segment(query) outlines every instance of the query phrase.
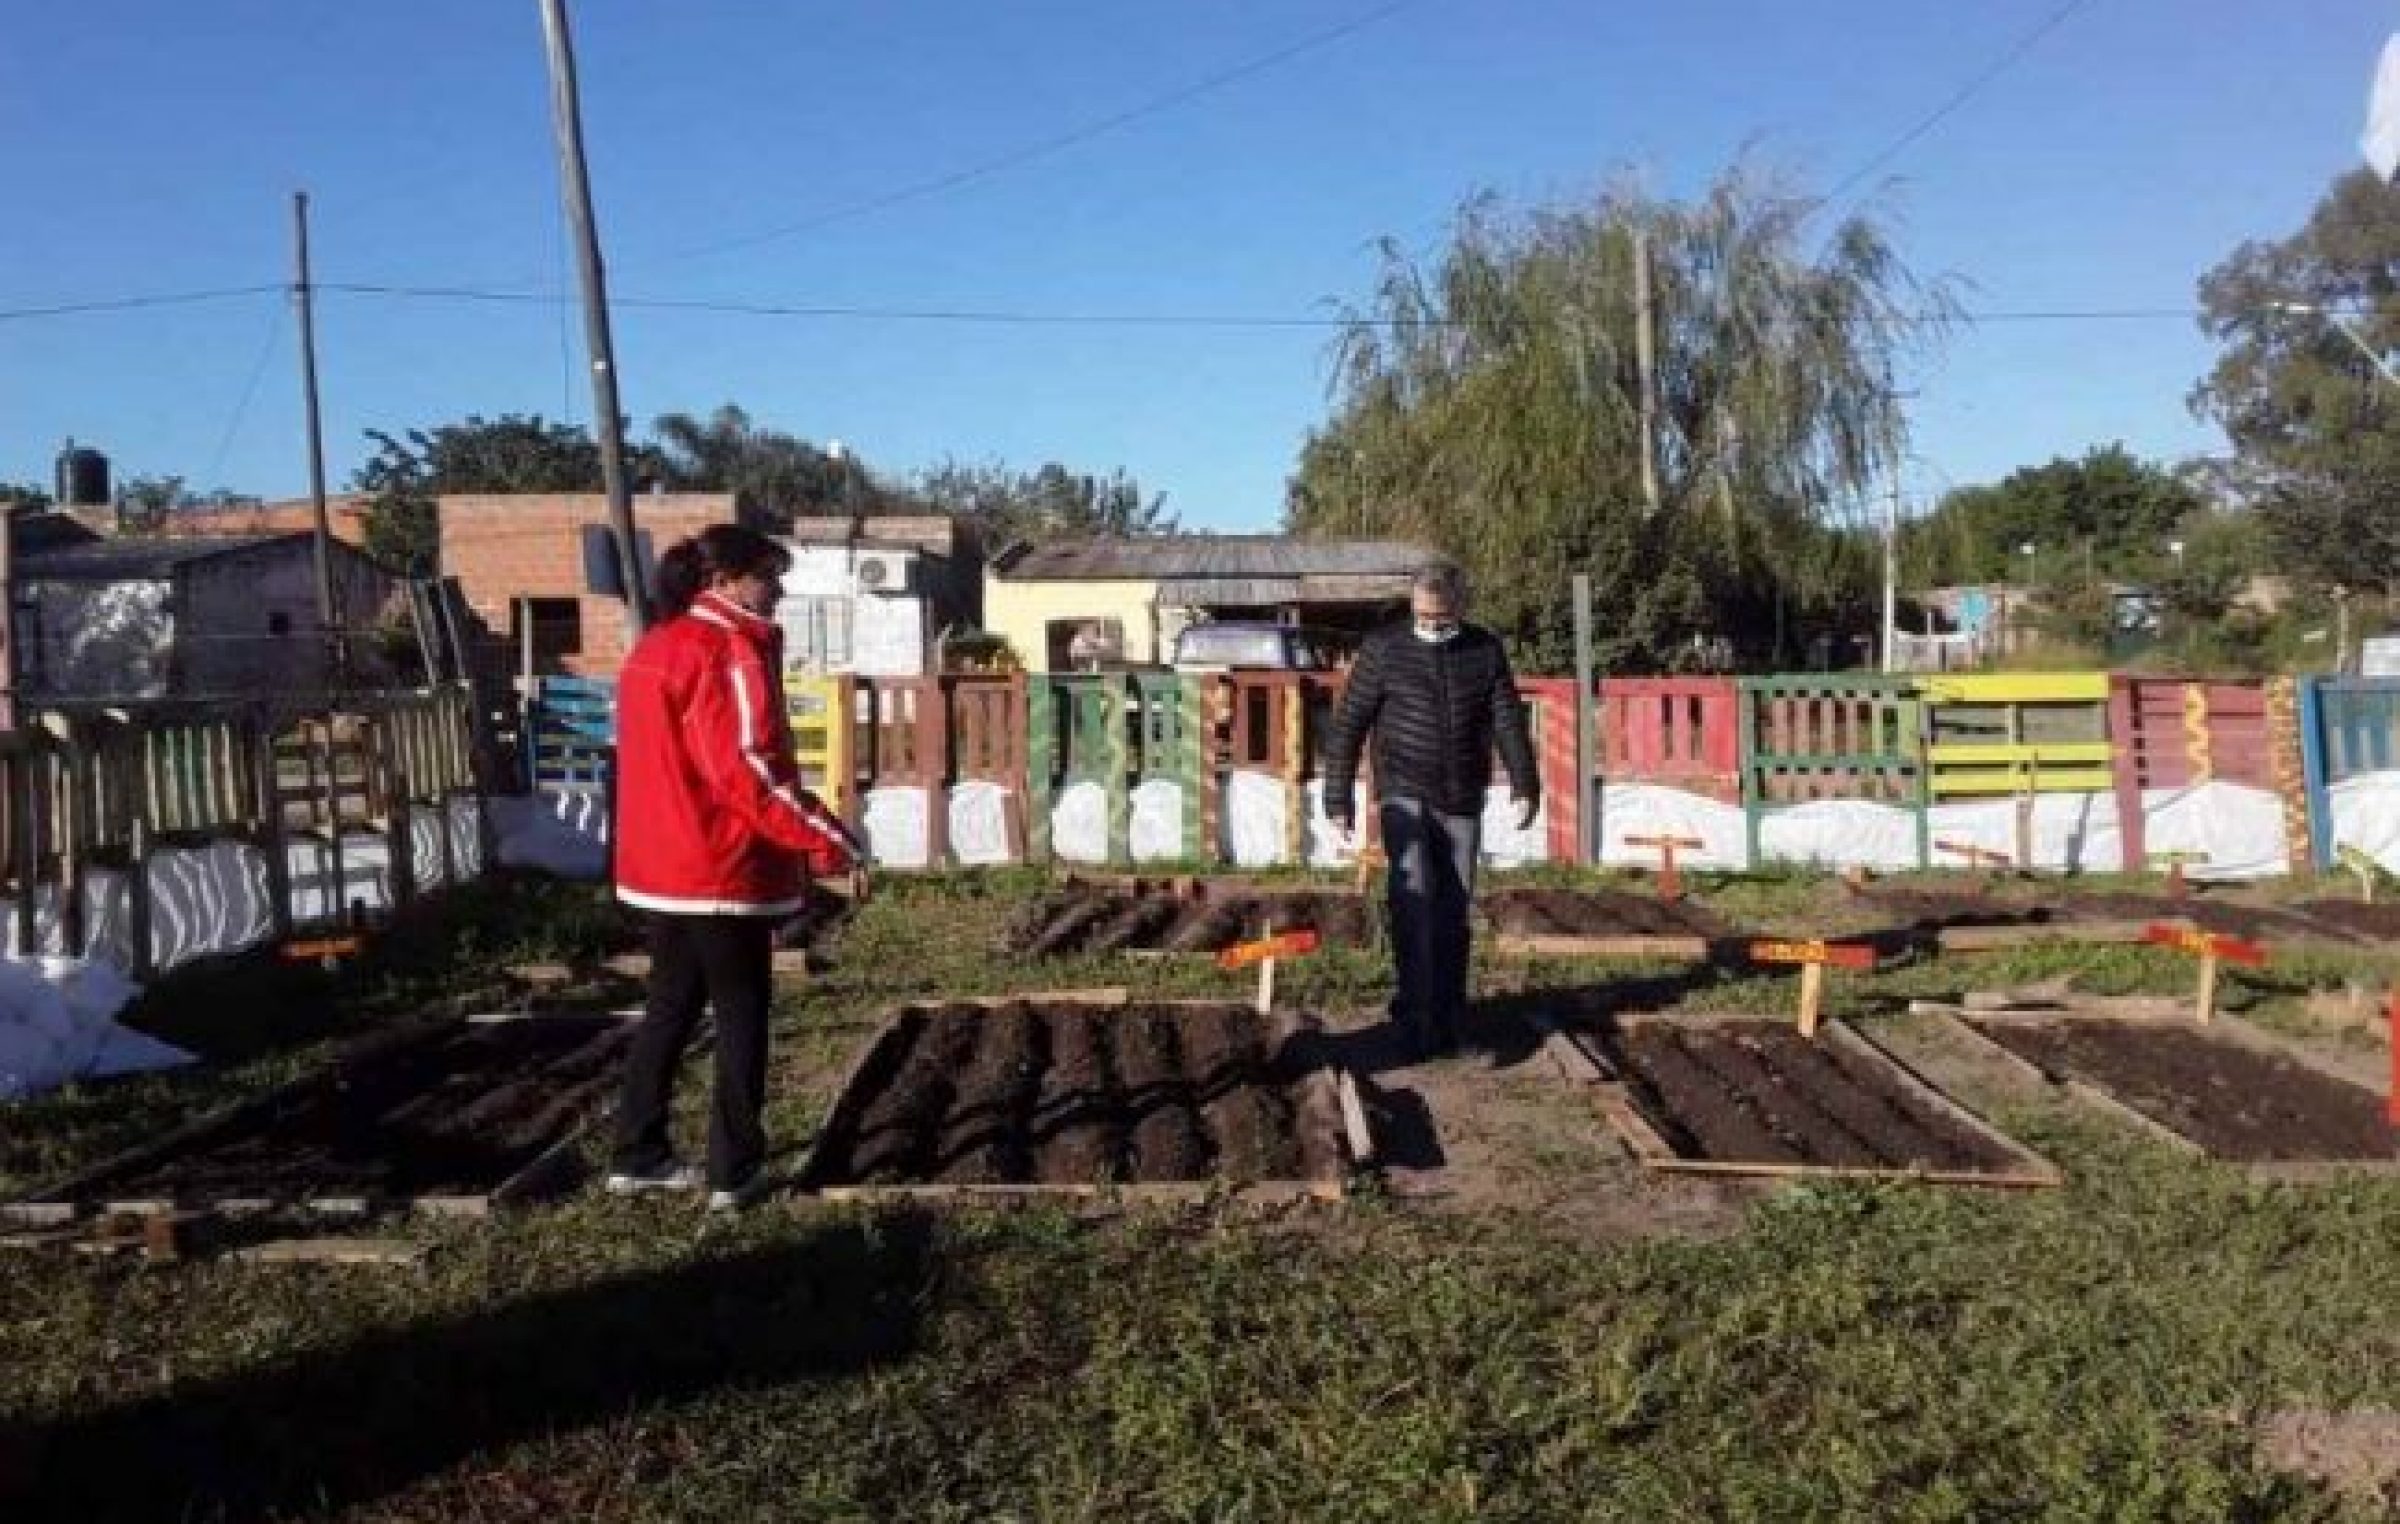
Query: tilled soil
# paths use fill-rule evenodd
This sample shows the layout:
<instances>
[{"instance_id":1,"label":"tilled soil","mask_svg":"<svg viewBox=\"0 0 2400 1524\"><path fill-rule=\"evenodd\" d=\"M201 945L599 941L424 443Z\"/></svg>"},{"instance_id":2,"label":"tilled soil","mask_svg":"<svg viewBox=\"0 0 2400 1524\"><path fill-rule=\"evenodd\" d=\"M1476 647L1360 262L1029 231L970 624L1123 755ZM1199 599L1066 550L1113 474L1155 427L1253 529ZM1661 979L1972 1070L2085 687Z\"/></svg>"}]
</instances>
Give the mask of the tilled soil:
<instances>
[{"instance_id":1,"label":"tilled soil","mask_svg":"<svg viewBox=\"0 0 2400 1524\"><path fill-rule=\"evenodd\" d=\"M906 1011L887 1027L838 1102L809 1169L810 1185L1049 1185L1325 1178L1340 1167L1330 1119L1303 1101L1313 1064L1306 1032L1269 1047L1269 1023L1243 1007L1142 1005L1115 1007L1020 1001L991 1007L945 1006Z\"/></svg>"},{"instance_id":2,"label":"tilled soil","mask_svg":"<svg viewBox=\"0 0 2400 1524\"><path fill-rule=\"evenodd\" d=\"M2295 908L2313 922L2338 929L2362 941L2372 943L2400 942L2400 903L2384 902L2370 904L2352 900L2319 899L2302 903Z\"/></svg>"},{"instance_id":3,"label":"tilled soil","mask_svg":"<svg viewBox=\"0 0 2400 1524\"><path fill-rule=\"evenodd\" d=\"M569 1134L615 1084L632 1023L608 1016L547 1016L450 1027L343 1068L161 1159L138 1162L78 1190L85 1199L206 1201L474 1195L489 1192Z\"/></svg>"},{"instance_id":4,"label":"tilled soil","mask_svg":"<svg viewBox=\"0 0 2400 1524\"><path fill-rule=\"evenodd\" d=\"M1757 1021L1680 1024L1670 1020L1646 1021L1613 1028L1602 1039L1610 1059L1643 1093L1665 1139L1687 1158L1726 1162L1979 1172L2004 1170L2020 1163L2009 1153L1893 1082L1890 1071L1839 1046L1803 1039L1789 1023L1761 1018Z\"/></svg>"},{"instance_id":5,"label":"tilled soil","mask_svg":"<svg viewBox=\"0 0 2400 1524\"><path fill-rule=\"evenodd\" d=\"M2187 920L2210 932L2251 938L2345 940L2377 935L2400 935L2400 917L2390 921L2385 932L2368 932L2372 916L2353 923L2345 912L2388 908L2350 905L2323 902L2286 909L2197 896L2182 898L2113 891L2059 891L2040 901L1963 891L1874 887L1857 896L1857 902L1891 918L1895 924L1916 929L1960 927Z\"/></svg>"},{"instance_id":6,"label":"tilled soil","mask_svg":"<svg viewBox=\"0 0 2400 1524\"><path fill-rule=\"evenodd\" d=\"M1716 937L1729 935L1733 928L1712 912L1686 899L1670 903L1631 894L1605 891L1569 891L1511 887L1494 891L1482 899L1483 913L1495 930L1504 935L1614 936L1641 935Z\"/></svg>"},{"instance_id":7,"label":"tilled soil","mask_svg":"<svg viewBox=\"0 0 2400 1524\"><path fill-rule=\"evenodd\" d=\"M1973 1020L1973 1029L2053 1076L2078 1078L2196 1143L2211 1157L2238 1163L2400 1159L2400 1133L2385 1120L2381 1097L2301 1063L2189 1025L2082 1018L2048 1021L1995 1018Z\"/></svg>"},{"instance_id":8,"label":"tilled soil","mask_svg":"<svg viewBox=\"0 0 2400 1524\"><path fill-rule=\"evenodd\" d=\"M1008 950L1032 958L1121 951L1213 952L1260 935L1271 925L1277 931L1314 928L1327 945L1364 946L1372 939L1368 903L1358 896L1336 892L1241 895L1190 901L1162 894L1131 894L1079 887L1043 899L1010 928Z\"/></svg>"}]
</instances>

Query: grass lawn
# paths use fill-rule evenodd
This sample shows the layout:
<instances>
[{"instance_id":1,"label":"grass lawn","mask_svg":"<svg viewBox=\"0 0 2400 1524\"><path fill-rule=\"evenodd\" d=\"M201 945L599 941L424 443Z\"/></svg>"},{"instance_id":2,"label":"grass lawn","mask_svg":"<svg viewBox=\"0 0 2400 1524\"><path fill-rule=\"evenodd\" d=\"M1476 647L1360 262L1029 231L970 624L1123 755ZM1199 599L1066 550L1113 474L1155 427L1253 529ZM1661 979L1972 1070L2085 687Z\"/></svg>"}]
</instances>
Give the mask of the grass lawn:
<instances>
[{"instance_id":1,"label":"grass lawn","mask_svg":"<svg viewBox=\"0 0 2400 1524\"><path fill-rule=\"evenodd\" d=\"M2400 1180L2273 1188L2178 1157L2067 1100L1957 1064L1895 1014L1908 997L2078 973L2096 991L2185 989L2191 966L2157 949L2047 949L1833 977L1831 997L2069 1174L2062 1190L2009 1194L1892 1186L1666 1184L1633 1168L1528 1045L1495 1028L1490 1051L1378 1079L1432 1117L1440 1152L1332 1209L1099 1216L1031 1209L933 1215L777 1203L735 1221L704 1220L690 1203L583 1198L482 1224L379 1226L437 1243L419 1268L276 1267L206 1259L166 1265L43 1251L0 1258L0 1520L119 1518L1098 1520L1102 1519L2151 1520L2380 1518L2374 1480L2400 1471ZM448 991L482 990L511 958L591 954L611 929L584 893L479 891L339 978L289 972L162 991L143 1023L226 1061L212 1071L100 1087L0 1112L0 1182L18 1188L318 1059L337 1035ZM1205 965L1097 958L1032 967L994 954L994 935L1039 881L1012 874L893 885L844 936L827 977L791 987L782 1008L772 1126L795 1157L878 1011L905 996L1108 984L1186 995L1235 987ZM1487 988L1661 997L1694 1010L1788 1009L1790 981L1621 965L1507 962L1485 967ZM2268 1026L2366 1052L2371 1032L2324 1018L2309 990L2391 978L2390 954L2319 949L2233 976L2231 1001ZM1375 957L1333 952L1284 971L1293 1005L1355 1013L1381 998ZM2302 1451L2351 1490L2304 1477Z\"/></svg>"}]
</instances>

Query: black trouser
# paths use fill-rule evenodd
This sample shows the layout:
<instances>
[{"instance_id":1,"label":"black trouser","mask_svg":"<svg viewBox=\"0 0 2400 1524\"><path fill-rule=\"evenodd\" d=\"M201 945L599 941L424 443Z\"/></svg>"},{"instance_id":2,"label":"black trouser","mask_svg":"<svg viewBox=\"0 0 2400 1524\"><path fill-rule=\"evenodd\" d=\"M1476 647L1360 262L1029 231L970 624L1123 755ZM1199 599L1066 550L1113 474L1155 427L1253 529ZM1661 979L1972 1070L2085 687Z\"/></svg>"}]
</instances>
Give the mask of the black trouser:
<instances>
[{"instance_id":1,"label":"black trouser","mask_svg":"<svg viewBox=\"0 0 2400 1524\"><path fill-rule=\"evenodd\" d=\"M675 1072L704 1008L713 1008L715 1075L708 1153L708 1177L713 1188L728 1189L743 1183L763 1162L766 1146L762 1121L772 986L772 942L776 921L772 917L651 913L648 918L651 965L645 1014L628 1053L615 1146L615 1169L647 1173L667 1166L672 1157L667 1122Z\"/></svg>"},{"instance_id":2,"label":"black trouser","mask_svg":"<svg viewBox=\"0 0 2400 1524\"><path fill-rule=\"evenodd\" d=\"M1480 842L1480 818L1443 813L1414 798L1388 797L1381 804L1380 816L1388 866L1388 910L1396 967L1396 991L1389 1010L1394 1024L1421 1049L1448 1048L1458 1042L1466 1012L1472 944L1471 911Z\"/></svg>"}]
</instances>

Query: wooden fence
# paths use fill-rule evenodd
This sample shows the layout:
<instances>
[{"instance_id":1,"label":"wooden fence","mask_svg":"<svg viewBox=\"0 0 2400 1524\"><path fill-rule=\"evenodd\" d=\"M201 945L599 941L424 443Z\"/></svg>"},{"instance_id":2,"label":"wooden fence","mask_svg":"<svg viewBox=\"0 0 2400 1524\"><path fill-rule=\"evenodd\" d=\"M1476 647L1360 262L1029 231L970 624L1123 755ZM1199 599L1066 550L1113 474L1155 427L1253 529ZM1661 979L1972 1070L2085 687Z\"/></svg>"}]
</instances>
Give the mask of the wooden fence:
<instances>
[{"instance_id":1,"label":"wooden fence","mask_svg":"<svg viewBox=\"0 0 2400 1524\"><path fill-rule=\"evenodd\" d=\"M2400 769L2400 679L2319 677L2301 683L2299 728L2308 801L2311 859L2320 870L2335 866L2330 790L2333 786L2365 773Z\"/></svg>"},{"instance_id":2,"label":"wooden fence","mask_svg":"<svg viewBox=\"0 0 2400 1524\"><path fill-rule=\"evenodd\" d=\"M393 900L401 903L415 896L412 817L421 808L444 813L439 839L445 881L458 877L447 813L448 801L477 787L472 698L463 686L419 692L349 698L339 710L184 703L38 707L19 729L0 734L0 859L13 905L12 946L32 949L42 893L55 891L62 941L72 956L89 950L85 887L96 870L126 873L136 977L148 973L150 905L145 867L154 849L231 840L257 847L263 855L274 935L287 936L296 922L287 848L295 840L316 840L332 857L334 882L341 882L345 834L388 832Z\"/></svg>"},{"instance_id":3,"label":"wooden fence","mask_svg":"<svg viewBox=\"0 0 2400 1524\"><path fill-rule=\"evenodd\" d=\"M2391 683L2371 681L2266 682L2066 673L1905 677L1603 678L1595 696L1595 783L1670 786L1743 807L1753 857L1772 810L1821 799L1882 802L1914 815L1921 860L1930 856L1928 812L1938 801L2113 791L2131 863L2145 861L2142 793L2223 779L2278 793L2296 853L2318 834L2327 786L2396 745ZM1285 797L1286 858L1303 855L1310 791L1342 680L1338 674L1251 671L1205 676L1147 672L1097 675L794 679L787 690L805 774L831 805L857 819L868 791L989 781L1010 791L1010 849L1040 860L1052 855L1052 810L1069 787L1093 784L1106 796L1108 856L1129 857L1132 791L1155 780L1181 787L1180 855L1197 863L1218 855L1228 779L1237 772L1274 779ZM605 778L613 726L606 684L545 679L522 727L530 738L528 781L542 788L597 788ZM1568 679L1523 679L1548 807L1547 855L1572 861L1585 793L1574 776L1574 686ZM1362 777L1363 821L1373 833L1372 770ZM936 847L948 828L944 809L928 812Z\"/></svg>"},{"instance_id":4,"label":"wooden fence","mask_svg":"<svg viewBox=\"0 0 2400 1524\"><path fill-rule=\"evenodd\" d=\"M1930 864L1921 704L1913 681L1904 677L1753 677L1739 680L1743 799L1751 861L1762 861L1761 837L1765 814L1771 806L1831 799L1857 799L1883 803L1913 813L1919 866Z\"/></svg>"}]
</instances>

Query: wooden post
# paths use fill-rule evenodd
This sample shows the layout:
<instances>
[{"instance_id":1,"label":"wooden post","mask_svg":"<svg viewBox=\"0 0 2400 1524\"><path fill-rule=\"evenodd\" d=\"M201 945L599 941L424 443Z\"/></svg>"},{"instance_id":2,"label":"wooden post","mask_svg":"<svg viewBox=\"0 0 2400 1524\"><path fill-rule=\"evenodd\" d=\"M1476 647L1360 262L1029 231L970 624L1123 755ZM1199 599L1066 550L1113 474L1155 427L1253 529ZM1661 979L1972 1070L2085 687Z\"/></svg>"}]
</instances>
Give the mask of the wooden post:
<instances>
[{"instance_id":1,"label":"wooden post","mask_svg":"<svg viewBox=\"0 0 2400 1524\"><path fill-rule=\"evenodd\" d=\"M2187 864L2205 864L2208 860L2207 853L2185 850L2149 855L2148 862L2153 867L2164 865L2167 870L2166 892L2169 899L2180 901L2186 897L2188 888L2184 869Z\"/></svg>"},{"instance_id":2,"label":"wooden post","mask_svg":"<svg viewBox=\"0 0 2400 1524\"><path fill-rule=\"evenodd\" d=\"M1575 703L1574 708L1577 863L1588 866L1598 861L1600 839L1596 694L1593 648L1593 616L1591 579L1585 572L1573 577L1575 665Z\"/></svg>"},{"instance_id":3,"label":"wooden post","mask_svg":"<svg viewBox=\"0 0 2400 1524\"><path fill-rule=\"evenodd\" d=\"M1100 761L1106 806L1106 859L1114 865L1128 862L1130 854L1130 807L1129 776L1132 765L1129 717L1135 706L1128 703L1135 679L1125 673L1111 673L1097 679L1097 713L1101 724Z\"/></svg>"},{"instance_id":4,"label":"wooden post","mask_svg":"<svg viewBox=\"0 0 2400 1524\"><path fill-rule=\"evenodd\" d=\"M1300 679L1294 676L1282 686L1282 752L1279 762L1283 777L1286 802L1286 848L1293 866L1307 866L1306 835L1308 809L1303 777L1305 754L1305 703Z\"/></svg>"},{"instance_id":5,"label":"wooden post","mask_svg":"<svg viewBox=\"0 0 2400 1524\"><path fill-rule=\"evenodd\" d=\"M2198 1021L2204 1025L2212 1022L2218 997L2221 961L2228 960L2250 966L2263 966L2268 960L2268 951L2263 945L2242 939L2199 931L2187 924L2155 923L2144 928L2143 941L2169 947L2196 957L2200 965L2195 1004Z\"/></svg>"},{"instance_id":6,"label":"wooden post","mask_svg":"<svg viewBox=\"0 0 2400 1524\"><path fill-rule=\"evenodd\" d=\"M138 982L149 978L155 965L152 941L153 903L148 870L151 846L147 806L138 805L131 827L128 888L129 930L132 958L131 977Z\"/></svg>"},{"instance_id":7,"label":"wooden post","mask_svg":"<svg viewBox=\"0 0 2400 1524\"><path fill-rule=\"evenodd\" d=\"M1030 861L1047 862L1053 856L1053 804L1057 757L1057 681L1044 675L1027 679L1027 715L1025 784L1027 855Z\"/></svg>"},{"instance_id":8,"label":"wooden post","mask_svg":"<svg viewBox=\"0 0 2400 1524\"><path fill-rule=\"evenodd\" d=\"M416 896L412 812L408 778L404 773L394 777L388 819L388 828L391 895L394 908L403 907L413 902Z\"/></svg>"},{"instance_id":9,"label":"wooden post","mask_svg":"<svg viewBox=\"0 0 2400 1524\"><path fill-rule=\"evenodd\" d=\"M1803 964L1801 971L1798 1016L1798 1031L1803 1038L1814 1040L1821 1016L1825 977L1825 965L1819 961Z\"/></svg>"},{"instance_id":10,"label":"wooden post","mask_svg":"<svg viewBox=\"0 0 2400 1524\"><path fill-rule=\"evenodd\" d=\"M9 757L9 786L7 804L13 829L14 867L17 891L14 907L14 944L17 957L32 958L39 954L37 911L39 847L36 831L39 807L38 770L39 749L29 744Z\"/></svg>"},{"instance_id":11,"label":"wooden post","mask_svg":"<svg viewBox=\"0 0 2400 1524\"><path fill-rule=\"evenodd\" d=\"M2201 953L2196 1001L2197 1021L2204 1026L2210 1024L2215 1013L2219 982L2219 960L2214 951L2210 950Z\"/></svg>"},{"instance_id":12,"label":"wooden post","mask_svg":"<svg viewBox=\"0 0 2400 1524\"><path fill-rule=\"evenodd\" d=\"M955 739L955 727L951 724L944 679L936 674L913 683L915 707L914 724L919 773L923 776L927 800L927 870L943 869L949 854L949 805L952 745Z\"/></svg>"},{"instance_id":13,"label":"wooden post","mask_svg":"<svg viewBox=\"0 0 2400 1524\"><path fill-rule=\"evenodd\" d=\"M85 898L89 854L93 830L93 811L96 777L81 737L72 729L63 740L66 768L65 826L59 842L60 867L59 878L61 945L68 957L88 958L90 954Z\"/></svg>"},{"instance_id":14,"label":"wooden post","mask_svg":"<svg viewBox=\"0 0 2400 1524\"><path fill-rule=\"evenodd\" d=\"M1255 1010L1262 1018L1272 1014L1275 991L1276 959L1271 953L1261 960ZM1264 938L1271 941L1276 932L1274 920L1272 916L1266 919L1262 933Z\"/></svg>"},{"instance_id":15,"label":"wooden post","mask_svg":"<svg viewBox=\"0 0 2400 1524\"><path fill-rule=\"evenodd\" d=\"M293 930L294 912L289 858L275 737L271 724L255 710L245 717L243 732L250 750L252 782L258 814L256 832L258 845L265 858L270 917L276 941L288 940Z\"/></svg>"}]
</instances>

